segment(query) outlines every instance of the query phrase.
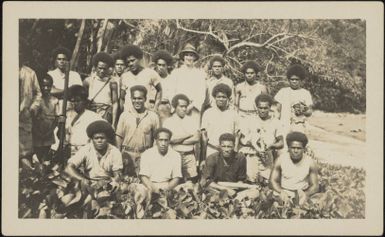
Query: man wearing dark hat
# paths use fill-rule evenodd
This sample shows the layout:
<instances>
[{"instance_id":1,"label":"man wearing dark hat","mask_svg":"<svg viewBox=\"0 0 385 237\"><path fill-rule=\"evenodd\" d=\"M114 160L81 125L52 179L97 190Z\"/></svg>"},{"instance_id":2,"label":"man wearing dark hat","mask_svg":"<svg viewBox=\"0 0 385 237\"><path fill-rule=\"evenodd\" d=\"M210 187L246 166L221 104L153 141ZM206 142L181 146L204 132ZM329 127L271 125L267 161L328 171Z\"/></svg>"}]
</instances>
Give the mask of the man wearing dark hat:
<instances>
[{"instance_id":1,"label":"man wearing dark hat","mask_svg":"<svg viewBox=\"0 0 385 237\"><path fill-rule=\"evenodd\" d=\"M21 38L19 46L19 159L29 166L30 166L33 152L32 131L32 118L30 108L34 100L41 98L41 92L38 80L35 71L30 68L26 66L27 61L30 60L31 50L28 43L25 39Z\"/></svg>"},{"instance_id":2,"label":"man wearing dark hat","mask_svg":"<svg viewBox=\"0 0 385 237\"><path fill-rule=\"evenodd\" d=\"M77 85L73 85L68 89L69 95L69 101L71 105L72 109L67 111L66 116L66 121L65 130L66 136L64 145L69 145L71 150L71 154L73 154L89 142L89 137L87 136L86 129L90 123L98 120L102 120L102 117L96 113L87 109L86 110L87 104L88 92L83 86ZM57 140L56 143L50 147L54 150L57 150L58 142Z\"/></svg>"},{"instance_id":3,"label":"man wearing dark hat","mask_svg":"<svg viewBox=\"0 0 385 237\"><path fill-rule=\"evenodd\" d=\"M131 100L130 88L134 86L139 85L145 86L148 92L148 101L146 101L146 107L150 109L155 108L156 110L162 98L162 89L159 76L157 72L149 68L145 68L141 65L141 61L143 57L143 52L138 46L134 45L129 45L122 49L121 52L122 57L125 58L127 66L129 71L123 73L121 77L122 82L121 99L125 101L120 102L124 105L123 111L133 111Z\"/></svg>"},{"instance_id":4,"label":"man wearing dark hat","mask_svg":"<svg viewBox=\"0 0 385 237\"><path fill-rule=\"evenodd\" d=\"M175 81L173 81L169 75L169 72L173 64L173 58L170 53L164 50L159 50L153 54L152 60L155 65L155 70L159 75L161 79L162 93L162 99L158 108L158 112L160 117L161 123L165 119L171 116L171 100L175 94Z\"/></svg>"},{"instance_id":5,"label":"man wearing dark hat","mask_svg":"<svg viewBox=\"0 0 385 237\"><path fill-rule=\"evenodd\" d=\"M68 64L71 57L71 53L69 49L63 47L59 47L55 49L54 50L52 54L53 60L54 58L55 69L48 72L49 75L53 78L53 82L52 95L56 96L61 99L64 88L65 75L66 65ZM69 87L73 85L82 85L82 81L80 76L77 72L73 71L69 71L69 80L68 87Z\"/></svg>"},{"instance_id":6,"label":"man wearing dark hat","mask_svg":"<svg viewBox=\"0 0 385 237\"><path fill-rule=\"evenodd\" d=\"M312 115L312 107L313 103L312 98L310 92L302 87L303 80L307 79L306 78L306 72L305 68L301 65L296 64L289 67L287 71L287 78L289 81L290 86L281 89L275 96L275 100L280 103L278 105L278 110L280 113L280 118L285 130L285 134L291 131L295 131L306 132L306 118Z\"/></svg>"},{"instance_id":7,"label":"man wearing dark hat","mask_svg":"<svg viewBox=\"0 0 385 237\"><path fill-rule=\"evenodd\" d=\"M112 127L108 122L101 120L90 123L86 130L88 136L91 140L91 142L82 147L79 151L68 160L66 171L71 177L85 184L89 184L91 180L105 179L112 178L117 181L121 176L122 168L123 170L122 156L119 150L114 146L109 143L114 139L114 132ZM85 173L80 173L78 169L83 164Z\"/></svg>"},{"instance_id":8,"label":"man wearing dark hat","mask_svg":"<svg viewBox=\"0 0 385 237\"><path fill-rule=\"evenodd\" d=\"M112 124L113 128L115 128L117 123L118 107L118 82L112 76L109 71L114 64L113 58L108 54L104 52L100 52L94 55L93 60L94 72L87 78L83 82L84 87L88 90L89 95L88 98L90 102L91 110L99 114L103 118L107 121Z\"/></svg>"},{"instance_id":9,"label":"man wearing dark hat","mask_svg":"<svg viewBox=\"0 0 385 237\"><path fill-rule=\"evenodd\" d=\"M318 173L317 166L314 160L305 154L305 148L308 142L306 135L300 132L291 132L286 136L286 140L288 148L288 151L279 156L273 167L270 177L270 183L273 190L279 194L283 201L287 201L291 198L295 197L295 192L298 193L300 204L305 202L307 198L316 193L319 189L318 178Z\"/></svg>"},{"instance_id":10,"label":"man wearing dark hat","mask_svg":"<svg viewBox=\"0 0 385 237\"><path fill-rule=\"evenodd\" d=\"M176 82L176 86L175 90L176 94L184 94L191 100L187 109L187 114L191 114L191 112L200 115L202 108L206 95L206 73L201 69L195 67L195 62L198 60L199 56L194 46L188 43L184 48L179 54L180 59L183 61L183 65L179 68L173 70L171 74L172 79Z\"/></svg>"}]
</instances>

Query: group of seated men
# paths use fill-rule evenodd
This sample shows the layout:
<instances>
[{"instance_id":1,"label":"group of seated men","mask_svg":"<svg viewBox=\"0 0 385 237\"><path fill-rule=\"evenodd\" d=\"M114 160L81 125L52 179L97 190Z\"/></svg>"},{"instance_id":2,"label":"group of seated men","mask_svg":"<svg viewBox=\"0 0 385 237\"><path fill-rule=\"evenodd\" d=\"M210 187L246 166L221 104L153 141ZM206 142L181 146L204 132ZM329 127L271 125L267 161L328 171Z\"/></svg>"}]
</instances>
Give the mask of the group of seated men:
<instances>
[{"instance_id":1,"label":"group of seated men","mask_svg":"<svg viewBox=\"0 0 385 237\"><path fill-rule=\"evenodd\" d=\"M198 184L234 193L233 187L255 187L245 185L266 182L285 200L297 191L305 198L318 191L317 169L315 163L305 152L308 141L306 134L306 118L312 114L312 101L310 93L302 87L302 82L306 77L305 68L299 64L288 67L287 76L290 86L280 90L273 99L266 87L259 79L259 66L253 61L246 61L241 69L245 80L237 85L223 74L227 62L222 56L215 56L210 60L208 73L194 65L200 56L192 45L188 44L179 54L180 67L175 66L174 58L164 50L157 51L152 57L152 68L142 66L143 51L137 46L131 44L112 56L102 51L93 56L93 72L83 81L78 73L67 68L71 52L65 48L59 48L54 51L55 69L49 72L38 82L33 70L21 62L19 75L20 89L20 158L29 166L31 154L36 154L37 158L44 161L49 151L58 147L57 128L60 121L65 123L65 144L68 151L66 171L71 177L85 185L100 178L110 177L117 181L124 175L139 177L143 185L153 193L174 188L181 184ZM68 75L68 101L65 115L59 115L63 109L64 82Z\"/></svg>"}]
</instances>

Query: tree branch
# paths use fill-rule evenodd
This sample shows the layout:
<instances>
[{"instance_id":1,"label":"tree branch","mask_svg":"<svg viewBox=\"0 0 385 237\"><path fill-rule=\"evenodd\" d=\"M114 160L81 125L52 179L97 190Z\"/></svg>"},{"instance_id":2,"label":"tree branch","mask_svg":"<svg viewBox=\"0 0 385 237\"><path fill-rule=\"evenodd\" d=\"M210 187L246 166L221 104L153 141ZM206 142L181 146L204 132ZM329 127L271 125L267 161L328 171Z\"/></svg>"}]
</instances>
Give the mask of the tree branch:
<instances>
[{"instance_id":1,"label":"tree branch","mask_svg":"<svg viewBox=\"0 0 385 237\"><path fill-rule=\"evenodd\" d=\"M226 44L224 40L217 35L213 33L211 23L209 26L209 31L203 31L188 29L180 25L179 21L180 20L176 19L176 23L177 29L180 29L185 31L188 32L199 34L209 35L216 39L217 40L228 50L228 46Z\"/></svg>"}]
</instances>

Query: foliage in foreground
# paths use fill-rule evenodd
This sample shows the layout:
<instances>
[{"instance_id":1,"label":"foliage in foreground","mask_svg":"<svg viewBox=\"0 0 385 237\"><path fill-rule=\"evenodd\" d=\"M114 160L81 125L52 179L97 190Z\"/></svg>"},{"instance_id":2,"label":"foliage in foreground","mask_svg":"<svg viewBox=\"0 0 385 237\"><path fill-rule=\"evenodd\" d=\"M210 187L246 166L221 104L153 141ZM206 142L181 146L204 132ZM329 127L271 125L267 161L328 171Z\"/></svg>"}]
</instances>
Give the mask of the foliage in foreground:
<instances>
[{"instance_id":1,"label":"foliage in foreground","mask_svg":"<svg viewBox=\"0 0 385 237\"><path fill-rule=\"evenodd\" d=\"M99 181L93 185L94 191L89 193L91 195L83 195L84 191L77 183L71 182L64 172L60 172L59 165L51 168L38 163L33 171L20 171L19 198L19 218L63 218L134 219L139 218L162 219L228 219L263 218L267 219L296 218L365 218L365 195L364 190L365 170L351 167L346 167L320 163L320 182L321 192L314 195L304 205L298 206L298 197L291 203L284 204L267 186L259 188L259 192L252 197L245 197L241 199L230 198L226 192L216 192L206 189L200 189L196 185L193 190L166 191L157 196L150 196L147 191L138 189L138 180L126 176L115 188L107 181ZM146 204L146 199L151 201Z\"/></svg>"}]
</instances>

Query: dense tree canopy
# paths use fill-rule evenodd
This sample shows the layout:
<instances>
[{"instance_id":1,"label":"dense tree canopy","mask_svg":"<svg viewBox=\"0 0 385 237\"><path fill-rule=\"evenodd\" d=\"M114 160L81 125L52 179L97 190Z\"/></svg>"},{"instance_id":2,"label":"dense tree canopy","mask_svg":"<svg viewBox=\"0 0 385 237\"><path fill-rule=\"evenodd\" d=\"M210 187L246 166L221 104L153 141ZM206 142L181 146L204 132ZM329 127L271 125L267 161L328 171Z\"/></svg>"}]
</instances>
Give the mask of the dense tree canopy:
<instances>
[{"instance_id":1,"label":"dense tree canopy","mask_svg":"<svg viewBox=\"0 0 385 237\"><path fill-rule=\"evenodd\" d=\"M287 66L293 63L301 63L309 70L309 76L305 83L305 88L309 89L312 94L316 109L327 111L333 111L364 112L366 108L366 50L366 28L365 21L359 19L345 20L251 19L186 19L182 20L172 19L149 20L133 19L88 19L84 20L70 19L26 19L20 21L19 28L20 36L27 39L31 46L33 57L30 62L30 66L40 75L52 67L51 51L59 45L67 47L73 51L71 63L73 69L78 71L84 76L91 71L91 56L97 52L102 51L112 53L128 44L136 44L142 47L145 53L145 61L148 62L152 53L160 49L166 49L175 56L187 42L196 46L201 56L197 65L207 68L207 63L212 56L216 54L224 55L227 64L224 72L236 82L243 80L242 75L239 71L243 62L247 60L256 60L260 66L262 79L268 86L273 95L282 87L288 83L285 74Z\"/></svg>"}]
</instances>

